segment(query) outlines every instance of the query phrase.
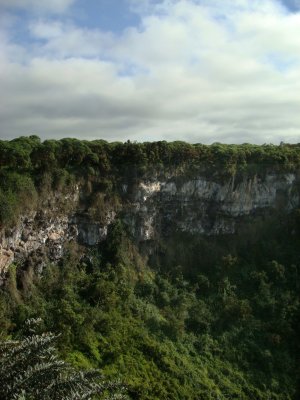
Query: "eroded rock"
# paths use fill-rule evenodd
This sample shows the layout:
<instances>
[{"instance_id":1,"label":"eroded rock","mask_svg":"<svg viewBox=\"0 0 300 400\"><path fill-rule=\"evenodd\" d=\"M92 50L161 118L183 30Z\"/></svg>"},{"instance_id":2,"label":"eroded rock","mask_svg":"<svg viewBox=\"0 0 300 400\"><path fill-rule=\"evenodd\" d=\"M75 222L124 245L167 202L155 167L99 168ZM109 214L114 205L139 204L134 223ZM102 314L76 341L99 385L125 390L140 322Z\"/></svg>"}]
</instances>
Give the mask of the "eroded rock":
<instances>
[{"instance_id":1,"label":"eroded rock","mask_svg":"<svg viewBox=\"0 0 300 400\"><path fill-rule=\"evenodd\" d=\"M75 192L68 195L56 194L47 200L47 204L37 211L22 217L14 229L0 231L0 275L6 272L8 267L14 260L19 261L38 251L46 255L52 261L57 262L63 255L65 243L73 240L87 246L94 246L106 239L109 225L118 217L122 218L137 242L155 240L161 236L166 236L176 231L207 235L231 234L236 231L236 225L240 218L264 213L277 209L288 212L299 206L299 185L295 174L280 174L270 173L262 177L257 176L245 177L237 182L235 177L221 182L201 176L189 178L166 175L132 183L120 183L119 192L121 204L119 214L107 199L100 219L93 217L80 206L80 190L77 185Z\"/></svg>"}]
</instances>

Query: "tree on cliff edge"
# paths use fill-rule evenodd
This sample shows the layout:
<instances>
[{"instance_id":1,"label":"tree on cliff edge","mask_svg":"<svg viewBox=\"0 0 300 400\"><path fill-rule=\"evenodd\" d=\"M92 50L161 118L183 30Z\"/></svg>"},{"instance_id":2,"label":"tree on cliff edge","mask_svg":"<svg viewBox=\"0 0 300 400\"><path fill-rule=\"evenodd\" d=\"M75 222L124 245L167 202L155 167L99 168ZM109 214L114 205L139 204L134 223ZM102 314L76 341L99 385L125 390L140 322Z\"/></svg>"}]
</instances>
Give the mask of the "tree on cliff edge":
<instances>
[{"instance_id":1,"label":"tree on cliff edge","mask_svg":"<svg viewBox=\"0 0 300 400\"><path fill-rule=\"evenodd\" d=\"M16 341L7 341L0 343L0 400L70 400L109 399L114 400L127 398L124 394L124 387L118 382L107 381L101 376L97 370L78 371L68 364L58 358L55 345L58 335L51 333L36 334L36 327L40 321L38 320L30 320L26 323L29 330L29 334L24 339Z\"/></svg>"}]
</instances>

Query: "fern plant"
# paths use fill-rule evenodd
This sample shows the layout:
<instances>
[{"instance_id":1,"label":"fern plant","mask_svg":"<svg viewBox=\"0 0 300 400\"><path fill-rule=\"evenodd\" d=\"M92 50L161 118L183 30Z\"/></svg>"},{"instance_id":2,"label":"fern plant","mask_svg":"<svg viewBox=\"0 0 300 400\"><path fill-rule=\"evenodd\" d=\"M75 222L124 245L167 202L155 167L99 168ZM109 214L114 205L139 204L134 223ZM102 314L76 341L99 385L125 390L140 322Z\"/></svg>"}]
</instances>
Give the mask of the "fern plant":
<instances>
[{"instance_id":1,"label":"fern plant","mask_svg":"<svg viewBox=\"0 0 300 400\"><path fill-rule=\"evenodd\" d=\"M55 342L59 336L52 333L46 333L38 334L35 328L39 325L40 320L30 319L26 324L29 329L29 334L24 339L16 341L11 340L0 343L0 400L78 400L101 399L119 400L127 398L125 395L125 389L118 381L107 381L100 374L98 370L79 371L75 369L69 364L58 358Z\"/></svg>"}]
</instances>

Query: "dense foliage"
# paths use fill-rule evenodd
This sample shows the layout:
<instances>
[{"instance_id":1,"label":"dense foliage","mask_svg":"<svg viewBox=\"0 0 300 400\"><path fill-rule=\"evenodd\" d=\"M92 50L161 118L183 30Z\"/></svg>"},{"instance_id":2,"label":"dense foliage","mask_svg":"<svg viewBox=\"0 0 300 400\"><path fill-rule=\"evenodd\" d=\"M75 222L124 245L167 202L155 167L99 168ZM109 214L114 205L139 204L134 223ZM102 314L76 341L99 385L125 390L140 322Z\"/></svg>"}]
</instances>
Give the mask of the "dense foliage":
<instances>
[{"instance_id":1,"label":"dense foliage","mask_svg":"<svg viewBox=\"0 0 300 400\"><path fill-rule=\"evenodd\" d=\"M300 396L299 344L300 330L299 277L300 219L299 209L288 216L275 213L243 223L237 234L219 237L205 237L178 232L157 242L149 259L143 257L141 249L134 243L120 220L110 226L107 239L96 248L86 250L72 242L66 249L64 259L57 265L49 265L40 273L36 273L34 259L24 265L10 267L6 283L0 290L0 340L10 336L17 338L27 318L42 317L46 329L61 334L58 343L60 355L75 367L100 368L110 380L119 377L127 384L131 399L218 400L232 399L275 400L297 400ZM170 168L177 169L178 173L193 174L200 171L204 174L213 174L216 180L232 175L262 173L269 170L296 171L300 164L300 146L284 144L280 146L228 145L215 144L210 146L160 142L154 143L109 143L102 141L87 142L70 139L40 142L36 136L0 143L0 195L4 200L0 205L1 223L8 227L22 210L25 197L34 205L48 188L62 191L81 179L88 185L98 185L117 204L116 183L124 178L133 179ZM100 210L104 200L100 196L90 208Z\"/></svg>"},{"instance_id":2,"label":"dense foliage","mask_svg":"<svg viewBox=\"0 0 300 400\"><path fill-rule=\"evenodd\" d=\"M112 378L120 375L129 388L132 399L275 399L297 399L300 393L297 388L299 351L299 250L299 217L294 216L285 224L276 220L264 221L263 227L252 227L252 234L229 240L202 239L182 236L172 238L181 245L174 248L171 243L160 244L164 249L155 257L156 267L148 268L119 222L113 226L105 244L83 257L77 246L71 245L62 265L52 265L45 269L42 277L31 274L27 265L26 290L22 289L23 272L18 279L12 268L6 289L1 292L1 325L6 328L1 332L16 334L26 318L42 316L47 328L62 333L59 344L60 352L65 359L77 366L101 368L106 375Z\"/></svg>"},{"instance_id":3,"label":"dense foliage","mask_svg":"<svg viewBox=\"0 0 300 400\"><path fill-rule=\"evenodd\" d=\"M43 399L52 400L81 400L102 399L121 400L126 398L122 394L123 388L119 383L103 380L97 370L78 370L58 358L57 351L54 345L58 336L51 333L38 333L38 329L42 321L37 319L26 320L25 326L28 331L26 336L20 340L10 340L0 343L0 396L2 400L39 400Z\"/></svg>"},{"instance_id":4,"label":"dense foliage","mask_svg":"<svg viewBox=\"0 0 300 400\"><path fill-rule=\"evenodd\" d=\"M164 141L156 142L134 143L129 142L123 143L118 142L110 143L103 140L85 141L75 139L47 140L43 142L36 136L18 138L11 141L0 141L0 224L8 225L14 223L20 212L28 203L33 208L36 201L36 189L62 188L78 179L91 182L98 181L106 191L112 191L117 181L123 178L130 179L136 179L140 176L154 173L158 174L162 171L166 172L170 169L180 174L184 172L190 174L201 173L210 175L217 179L235 175L237 177L245 173L252 174L259 172L265 173L269 170L276 171L293 171L300 167L300 144L263 145L261 146L249 144L235 145L227 145L216 143L208 146L200 144L190 144L178 141L169 143Z\"/></svg>"}]
</instances>

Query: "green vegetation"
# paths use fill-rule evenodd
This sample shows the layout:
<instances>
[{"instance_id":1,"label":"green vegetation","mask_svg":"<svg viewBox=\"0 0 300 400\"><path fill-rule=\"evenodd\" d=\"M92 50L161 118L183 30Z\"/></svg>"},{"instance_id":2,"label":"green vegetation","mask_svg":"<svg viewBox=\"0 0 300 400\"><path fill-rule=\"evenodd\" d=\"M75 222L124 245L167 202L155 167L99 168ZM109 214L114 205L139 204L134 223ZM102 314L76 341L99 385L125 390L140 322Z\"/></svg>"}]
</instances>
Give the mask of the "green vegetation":
<instances>
[{"instance_id":1,"label":"green vegetation","mask_svg":"<svg viewBox=\"0 0 300 400\"><path fill-rule=\"evenodd\" d=\"M238 234L219 237L206 237L175 232L169 237L157 242L150 258L146 259L119 219L110 227L107 240L96 248L86 250L71 242L66 248L64 259L57 265L49 265L40 273L35 273L34 259L21 266L10 267L5 285L0 290L0 339L19 338L27 318L42 318L46 330L59 334L58 347L60 356L76 368L99 368L109 380L120 378L127 385L130 398L145 400L223 400L227 399L280 400L297 400L300 396L299 342L300 332L299 276L300 220L299 209L287 216L279 213L262 217L241 226ZM66 191L77 181L85 185L90 216L103 217L106 202L112 201L116 210L119 206L117 183L170 169L179 175L199 172L213 175L215 179L246 174L263 174L269 171L297 171L300 165L300 145L262 146L246 145L191 145L179 142L135 143L109 143L102 141L87 142L70 139L40 142L35 136L0 143L0 197L0 218L3 226L9 226L23 210L24 198L28 198L33 206L43 194L45 187L58 191ZM106 194L89 197L96 186Z\"/></svg>"},{"instance_id":2,"label":"green vegetation","mask_svg":"<svg viewBox=\"0 0 300 400\"><path fill-rule=\"evenodd\" d=\"M282 144L280 146L268 145L261 146L248 144L236 145L227 145L216 143L209 146L198 144L190 144L178 141L169 143L162 141L158 142L134 143L129 142L123 143L109 143L103 140L89 141L81 141L76 139L48 140L41 142L37 136L15 138L11 141L0 141L0 224L8 225L13 224L26 203L34 207L36 196L36 191L53 189L62 190L81 180L90 184L90 188L95 184L102 187L108 193L113 192L116 182L125 178L133 180L155 173L171 171L177 174L191 174L199 173L219 179L235 175L237 179L244 174L265 173L269 171L295 171L300 165L300 145Z\"/></svg>"},{"instance_id":3,"label":"green vegetation","mask_svg":"<svg viewBox=\"0 0 300 400\"><path fill-rule=\"evenodd\" d=\"M121 394L125 390L118 382L112 382L102 379L98 370L77 370L58 358L56 350L54 346L58 336L51 333L37 333L42 321L30 319L26 321L25 328L28 331L26 337L20 340L11 340L0 343L0 395L2 400L38 400L42 399L65 400L80 400L85 399L89 400L97 398L98 399L124 399L127 398Z\"/></svg>"},{"instance_id":4,"label":"green vegetation","mask_svg":"<svg viewBox=\"0 0 300 400\"><path fill-rule=\"evenodd\" d=\"M112 226L107 241L83 257L75 244L70 246L61 265L49 265L40 276L34 275L24 291L12 269L5 289L1 293L2 313L1 317L2 335L17 335L26 319L39 316L43 319L46 328L62 333L59 339L60 354L69 362L78 367L100 368L110 380L120 376L128 386L131 399L249 399L262 400L297 399L300 394L297 390L299 347L299 245L299 219L294 214L283 226L271 218L250 235L219 240L199 238L182 235L177 250L167 241L160 246L166 250L152 260L153 266L149 268L119 222ZM189 257L181 253L185 247ZM174 263L175 259L182 262L181 266ZM178 243L178 237L171 238Z\"/></svg>"}]
</instances>

